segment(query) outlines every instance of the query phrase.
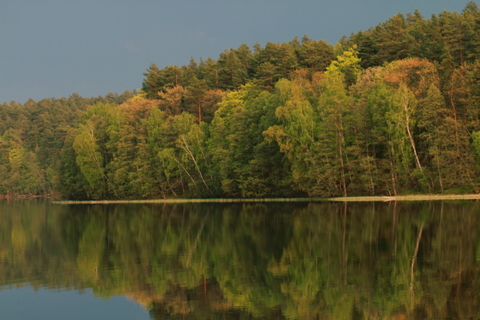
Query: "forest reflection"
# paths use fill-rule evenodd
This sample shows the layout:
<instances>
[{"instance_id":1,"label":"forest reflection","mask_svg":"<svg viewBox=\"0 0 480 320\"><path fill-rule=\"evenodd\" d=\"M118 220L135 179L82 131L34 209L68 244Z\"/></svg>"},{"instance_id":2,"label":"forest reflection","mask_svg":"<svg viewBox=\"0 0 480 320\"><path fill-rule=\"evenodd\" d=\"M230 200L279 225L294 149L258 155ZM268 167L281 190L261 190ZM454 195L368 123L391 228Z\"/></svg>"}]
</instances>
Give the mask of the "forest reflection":
<instances>
[{"instance_id":1,"label":"forest reflection","mask_svg":"<svg viewBox=\"0 0 480 320\"><path fill-rule=\"evenodd\" d=\"M480 273L479 202L460 202L384 203L235 204L127 205L81 205L63 206L37 202L0 203L0 286L16 285L77 290L92 288L95 294L102 297L124 295L146 307L150 312L152 319L454 319L480 319Z\"/></svg>"}]
</instances>

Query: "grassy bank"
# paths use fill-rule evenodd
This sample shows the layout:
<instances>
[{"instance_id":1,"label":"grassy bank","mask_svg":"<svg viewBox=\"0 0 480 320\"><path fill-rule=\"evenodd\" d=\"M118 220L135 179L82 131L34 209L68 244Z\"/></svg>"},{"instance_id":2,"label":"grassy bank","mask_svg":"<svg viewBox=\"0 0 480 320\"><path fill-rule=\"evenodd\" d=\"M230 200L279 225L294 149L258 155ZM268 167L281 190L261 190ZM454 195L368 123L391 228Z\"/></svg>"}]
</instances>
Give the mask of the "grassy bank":
<instances>
[{"instance_id":1,"label":"grassy bank","mask_svg":"<svg viewBox=\"0 0 480 320\"><path fill-rule=\"evenodd\" d=\"M449 200L480 200L480 194L466 194L464 195L413 195L391 196L374 196L352 197L315 198L270 198L248 199L218 199L163 199L141 200L106 200L84 201L53 201L54 204L130 204L153 203L236 203L259 202L318 202L325 201L348 202L377 202L400 201L426 201Z\"/></svg>"},{"instance_id":2,"label":"grassy bank","mask_svg":"<svg viewBox=\"0 0 480 320\"><path fill-rule=\"evenodd\" d=\"M480 199L480 194L468 194L460 195L453 194L449 195L413 195L391 196L377 196L355 197L341 197L322 199L329 201L352 202L376 202L380 201L384 202L391 201L425 201L448 200L476 200Z\"/></svg>"},{"instance_id":3,"label":"grassy bank","mask_svg":"<svg viewBox=\"0 0 480 320\"><path fill-rule=\"evenodd\" d=\"M141 200L103 200L81 201L53 201L54 204L129 204L152 203L232 203L255 202L309 202L314 200L310 198L260 198L256 199L230 198L216 198L214 199L163 199Z\"/></svg>"}]
</instances>

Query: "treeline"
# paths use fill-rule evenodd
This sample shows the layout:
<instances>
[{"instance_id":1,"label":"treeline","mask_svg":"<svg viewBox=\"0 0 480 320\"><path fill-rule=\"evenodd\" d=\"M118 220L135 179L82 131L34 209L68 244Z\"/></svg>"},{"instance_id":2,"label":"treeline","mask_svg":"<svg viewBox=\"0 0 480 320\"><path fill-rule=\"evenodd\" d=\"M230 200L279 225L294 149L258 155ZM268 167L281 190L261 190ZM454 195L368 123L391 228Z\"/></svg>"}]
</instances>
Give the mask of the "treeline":
<instances>
[{"instance_id":1,"label":"treeline","mask_svg":"<svg viewBox=\"0 0 480 320\"><path fill-rule=\"evenodd\" d=\"M109 103L113 105L121 104L135 95L130 92L126 92L122 95L114 94L109 94L104 97L90 98L84 98L75 93L68 98L52 99L44 99L37 102L30 99L23 105L14 102L0 104L0 194L6 194L43 195L58 191L61 185L62 151L66 138L78 124L81 116L86 110L88 106L98 103Z\"/></svg>"},{"instance_id":2,"label":"treeline","mask_svg":"<svg viewBox=\"0 0 480 320\"><path fill-rule=\"evenodd\" d=\"M50 115L53 129L38 129L37 141L30 136L30 123L41 122L45 115L27 111L27 126L18 121L11 129L1 131L0 168L13 181L27 181L20 183L3 183L1 193L43 193L55 190L70 198L231 197L276 197L358 195L387 195L415 192L437 193L454 192L478 192L480 188L480 81L480 12L475 3L469 2L462 13L443 12L425 20L418 11L404 16L399 14L375 27L343 38L335 45L305 37L280 44L255 45L252 50L246 45L224 51L217 60L209 59L179 67L169 66L162 69L152 64L145 74L141 94L124 101L93 101L86 111L66 122L79 125L55 134L67 114L61 104ZM11 130L19 130L19 149L7 143ZM26 106L4 105L5 110L28 110ZM18 171L16 180L10 177Z\"/></svg>"}]
</instances>

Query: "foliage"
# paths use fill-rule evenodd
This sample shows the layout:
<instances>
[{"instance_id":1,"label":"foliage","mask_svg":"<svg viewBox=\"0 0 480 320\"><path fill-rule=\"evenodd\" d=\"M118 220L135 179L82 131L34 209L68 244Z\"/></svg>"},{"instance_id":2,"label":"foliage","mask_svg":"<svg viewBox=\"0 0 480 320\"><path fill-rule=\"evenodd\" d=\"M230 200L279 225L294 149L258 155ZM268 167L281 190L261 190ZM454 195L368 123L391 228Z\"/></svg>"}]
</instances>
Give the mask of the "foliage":
<instances>
[{"instance_id":1,"label":"foliage","mask_svg":"<svg viewBox=\"0 0 480 320\"><path fill-rule=\"evenodd\" d=\"M59 195L77 199L184 197L275 197L359 195L383 195L411 193L480 192L479 138L480 126L480 88L479 33L480 9L471 1L461 13L443 12L426 20L418 11L406 15L398 14L376 26L340 39L335 46L305 37L285 43L256 44L251 48L245 44L222 52L217 60L209 58L198 63L193 58L188 65L160 68L153 63L146 72L140 95L129 93L87 99L74 94L68 98L27 101L23 106L14 102L0 105L0 194Z\"/></svg>"}]
</instances>

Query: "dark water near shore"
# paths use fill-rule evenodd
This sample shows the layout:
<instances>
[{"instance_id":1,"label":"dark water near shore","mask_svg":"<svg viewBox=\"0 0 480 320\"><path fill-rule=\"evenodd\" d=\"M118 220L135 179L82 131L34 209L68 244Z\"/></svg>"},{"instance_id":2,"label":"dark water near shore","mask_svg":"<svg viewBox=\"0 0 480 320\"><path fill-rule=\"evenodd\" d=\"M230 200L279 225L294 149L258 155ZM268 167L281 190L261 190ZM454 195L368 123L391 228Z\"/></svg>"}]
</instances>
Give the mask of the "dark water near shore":
<instances>
[{"instance_id":1,"label":"dark water near shore","mask_svg":"<svg viewBox=\"0 0 480 320\"><path fill-rule=\"evenodd\" d=\"M41 201L0 201L0 319L325 319L480 319L480 203L474 201L397 203L282 203L204 204L54 205Z\"/></svg>"}]
</instances>

